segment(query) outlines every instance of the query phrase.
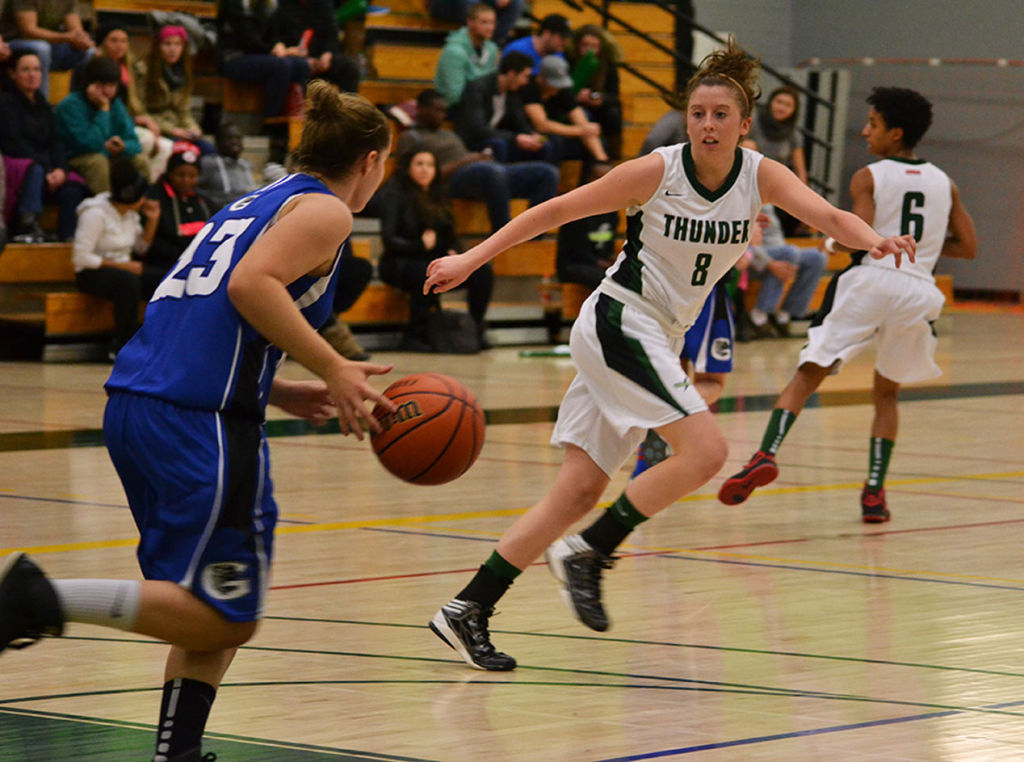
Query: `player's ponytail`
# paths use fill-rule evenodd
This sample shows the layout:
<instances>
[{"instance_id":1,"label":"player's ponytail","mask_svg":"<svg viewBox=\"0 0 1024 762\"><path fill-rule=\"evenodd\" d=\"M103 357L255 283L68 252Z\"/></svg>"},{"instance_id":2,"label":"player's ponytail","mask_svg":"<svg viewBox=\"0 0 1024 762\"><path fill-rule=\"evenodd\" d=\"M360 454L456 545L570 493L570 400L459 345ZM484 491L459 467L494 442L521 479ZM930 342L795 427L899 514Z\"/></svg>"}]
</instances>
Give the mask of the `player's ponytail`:
<instances>
[{"instance_id":1,"label":"player's ponytail","mask_svg":"<svg viewBox=\"0 0 1024 762\"><path fill-rule=\"evenodd\" d=\"M737 46L734 38L730 36L727 49L714 51L703 59L698 69L688 82L684 97L684 111L694 90L700 86L725 86L735 91L737 100L744 118L752 116L754 104L761 95L761 91L758 82L760 70L760 60L749 56L746 52Z\"/></svg>"},{"instance_id":2,"label":"player's ponytail","mask_svg":"<svg viewBox=\"0 0 1024 762\"><path fill-rule=\"evenodd\" d=\"M361 95L337 91L332 85L320 80L312 80L307 84L306 99L306 120L301 141L294 156L298 171L312 172L327 178L339 178L348 174L359 159L372 150L381 151L388 146L391 135L389 124L383 113Z\"/></svg>"}]
</instances>

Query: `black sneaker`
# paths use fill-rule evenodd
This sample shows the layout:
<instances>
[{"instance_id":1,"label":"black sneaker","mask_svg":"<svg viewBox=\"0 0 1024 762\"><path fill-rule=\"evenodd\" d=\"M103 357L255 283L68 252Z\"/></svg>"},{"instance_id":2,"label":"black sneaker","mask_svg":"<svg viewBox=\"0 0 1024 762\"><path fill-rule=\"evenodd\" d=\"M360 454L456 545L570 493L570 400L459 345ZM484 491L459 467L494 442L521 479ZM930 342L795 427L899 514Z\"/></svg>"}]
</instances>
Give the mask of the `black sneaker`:
<instances>
[{"instance_id":1,"label":"black sneaker","mask_svg":"<svg viewBox=\"0 0 1024 762\"><path fill-rule=\"evenodd\" d=\"M0 653L7 647L19 649L29 646L42 637L56 637L61 635L63 630L63 618L56 592L41 570L20 551L8 556L0 570Z\"/></svg>"},{"instance_id":2,"label":"black sneaker","mask_svg":"<svg viewBox=\"0 0 1024 762\"><path fill-rule=\"evenodd\" d=\"M546 551L545 558L550 571L562 585L562 598L580 621L592 629L601 632L606 631L610 624L601 600L601 578L603 570L613 568L615 559L593 548L580 535L568 535L554 542Z\"/></svg>"},{"instance_id":3,"label":"black sneaker","mask_svg":"<svg viewBox=\"0 0 1024 762\"><path fill-rule=\"evenodd\" d=\"M777 478L779 471L773 455L758 450L741 471L728 478L719 490L718 497L721 502L728 505L735 505L744 502L756 487L763 486L773 481Z\"/></svg>"},{"instance_id":4,"label":"black sneaker","mask_svg":"<svg viewBox=\"0 0 1024 762\"><path fill-rule=\"evenodd\" d=\"M884 488L873 488L865 485L861 493L862 519L863 523L883 523L889 521L891 517L890 512L887 507Z\"/></svg>"},{"instance_id":5,"label":"black sneaker","mask_svg":"<svg viewBox=\"0 0 1024 762\"><path fill-rule=\"evenodd\" d=\"M514 658L496 650L490 640L488 622L494 611L493 607L483 607L480 603L454 599L439 610L429 624L430 629L461 656L466 663L475 668L488 671L511 671L517 666Z\"/></svg>"},{"instance_id":6,"label":"black sneaker","mask_svg":"<svg viewBox=\"0 0 1024 762\"><path fill-rule=\"evenodd\" d=\"M216 754L212 752L202 754L201 749L195 749L185 752L167 760L167 762L216 762L217 758Z\"/></svg>"}]
</instances>

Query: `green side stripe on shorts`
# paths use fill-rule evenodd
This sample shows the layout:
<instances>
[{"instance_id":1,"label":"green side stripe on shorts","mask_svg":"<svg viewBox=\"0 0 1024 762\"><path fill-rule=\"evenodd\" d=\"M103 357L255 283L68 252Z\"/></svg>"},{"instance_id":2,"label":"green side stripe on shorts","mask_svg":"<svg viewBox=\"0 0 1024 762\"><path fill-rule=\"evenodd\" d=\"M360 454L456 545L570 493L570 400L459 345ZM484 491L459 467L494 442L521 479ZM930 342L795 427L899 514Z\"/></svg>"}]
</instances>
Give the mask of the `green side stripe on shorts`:
<instances>
[{"instance_id":1,"label":"green side stripe on shorts","mask_svg":"<svg viewBox=\"0 0 1024 762\"><path fill-rule=\"evenodd\" d=\"M640 342L636 339L624 335L622 331L622 316L623 304L602 293L596 305L596 330L606 364L613 370L625 376L672 406L685 416L687 412L683 409L662 382Z\"/></svg>"}]
</instances>

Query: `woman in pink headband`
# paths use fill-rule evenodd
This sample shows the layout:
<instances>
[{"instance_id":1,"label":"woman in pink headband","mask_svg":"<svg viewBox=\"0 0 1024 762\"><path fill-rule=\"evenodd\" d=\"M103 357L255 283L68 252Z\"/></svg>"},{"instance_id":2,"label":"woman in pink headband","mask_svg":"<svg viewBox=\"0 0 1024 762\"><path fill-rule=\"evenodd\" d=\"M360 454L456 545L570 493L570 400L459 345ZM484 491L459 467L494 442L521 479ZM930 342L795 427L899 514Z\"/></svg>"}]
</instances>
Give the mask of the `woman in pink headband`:
<instances>
[{"instance_id":1,"label":"woman in pink headband","mask_svg":"<svg viewBox=\"0 0 1024 762\"><path fill-rule=\"evenodd\" d=\"M146 110L157 122L162 132L173 139L190 141L198 145L202 153L213 153L216 148L208 141L202 140L202 131L191 111L191 99L193 88L191 57L186 29L179 25L167 25L159 29L146 59L136 62L135 69Z\"/></svg>"}]
</instances>

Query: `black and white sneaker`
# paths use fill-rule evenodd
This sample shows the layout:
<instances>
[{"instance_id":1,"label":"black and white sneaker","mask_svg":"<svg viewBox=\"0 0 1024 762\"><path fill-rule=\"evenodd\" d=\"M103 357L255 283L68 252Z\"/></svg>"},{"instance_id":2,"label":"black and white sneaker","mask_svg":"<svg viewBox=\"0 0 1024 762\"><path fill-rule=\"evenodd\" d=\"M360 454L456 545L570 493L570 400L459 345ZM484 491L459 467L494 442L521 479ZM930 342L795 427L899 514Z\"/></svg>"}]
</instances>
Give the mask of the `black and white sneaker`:
<instances>
[{"instance_id":1,"label":"black and white sneaker","mask_svg":"<svg viewBox=\"0 0 1024 762\"><path fill-rule=\"evenodd\" d=\"M494 612L493 607L485 607L476 602L454 599L439 610L429 624L430 629L461 656L466 663L475 668L490 671L511 671L517 666L514 658L496 650L491 642L488 627L489 618Z\"/></svg>"},{"instance_id":2,"label":"black and white sneaker","mask_svg":"<svg viewBox=\"0 0 1024 762\"><path fill-rule=\"evenodd\" d=\"M550 571L562 586L561 594L567 605L582 623L594 630L601 632L606 631L610 624L601 600L601 578L603 570L613 568L615 559L593 548L580 535L568 535L554 542L546 551L545 558Z\"/></svg>"},{"instance_id":3,"label":"black and white sneaker","mask_svg":"<svg viewBox=\"0 0 1024 762\"><path fill-rule=\"evenodd\" d=\"M62 634L64 621L55 589L36 564L20 551L8 556L0 569L0 653L7 647L18 649L31 645L42 637L56 637Z\"/></svg>"}]
</instances>

